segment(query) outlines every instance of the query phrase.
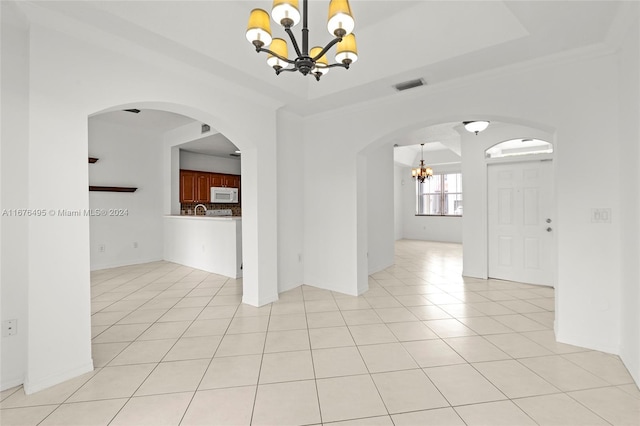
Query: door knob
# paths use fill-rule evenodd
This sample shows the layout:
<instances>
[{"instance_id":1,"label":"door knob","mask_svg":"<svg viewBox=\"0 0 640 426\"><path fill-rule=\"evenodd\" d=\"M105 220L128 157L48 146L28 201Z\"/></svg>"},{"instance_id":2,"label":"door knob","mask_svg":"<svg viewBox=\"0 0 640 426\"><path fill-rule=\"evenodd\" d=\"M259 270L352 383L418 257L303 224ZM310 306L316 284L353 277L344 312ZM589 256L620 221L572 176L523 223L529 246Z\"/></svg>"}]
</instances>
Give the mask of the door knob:
<instances>
[{"instance_id":1,"label":"door knob","mask_svg":"<svg viewBox=\"0 0 640 426\"><path fill-rule=\"evenodd\" d=\"M546 221L546 223L550 223L553 221L549 218L547 218Z\"/></svg>"},{"instance_id":2,"label":"door knob","mask_svg":"<svg viewBox=\"0 0 640 426\"><path fill-rule=\"evenodd\" d=\"M553 228L550 227L546 228L547 233L548 232L551 232L553 230L551 229Z\"/></svg>"}]
</instances>

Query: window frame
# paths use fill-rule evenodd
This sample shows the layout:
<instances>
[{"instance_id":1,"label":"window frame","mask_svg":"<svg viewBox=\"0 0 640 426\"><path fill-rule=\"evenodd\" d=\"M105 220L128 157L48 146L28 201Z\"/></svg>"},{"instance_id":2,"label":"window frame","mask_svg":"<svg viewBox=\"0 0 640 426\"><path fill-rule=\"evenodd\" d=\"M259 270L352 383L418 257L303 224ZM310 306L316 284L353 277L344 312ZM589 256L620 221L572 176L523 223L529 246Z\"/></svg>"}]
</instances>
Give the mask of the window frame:
<instances>
[{"instance_id":1,"label":"window frame","mask_svg":"<svg viewBox=\"0 0 640 426\"><path fill-rule=\"evenodd\" d=\"M436 195L439 196L439 200L441 207L446 205L448 195L459 196L461 197L461 201L463 200L462 195L463 195L461 183L460 184L460 192L450 192L442 189L440 192L421 192L421 187L426 184L427 180L423 183L416 179L416 194L415 199L416 205L415 212L415 216L446 217L463 217L463 214L454 214L452 213L448 214L442 213L438 214L426 213L420 213L421 197L426 196L432 196ZM436 179L440 178L440 188L446 188L445 181L445 175L458 175L461 182L462 178L462 173L458 171L454 172L444 172L434 173L430 180Z\"/></svg>"}]
</instances>

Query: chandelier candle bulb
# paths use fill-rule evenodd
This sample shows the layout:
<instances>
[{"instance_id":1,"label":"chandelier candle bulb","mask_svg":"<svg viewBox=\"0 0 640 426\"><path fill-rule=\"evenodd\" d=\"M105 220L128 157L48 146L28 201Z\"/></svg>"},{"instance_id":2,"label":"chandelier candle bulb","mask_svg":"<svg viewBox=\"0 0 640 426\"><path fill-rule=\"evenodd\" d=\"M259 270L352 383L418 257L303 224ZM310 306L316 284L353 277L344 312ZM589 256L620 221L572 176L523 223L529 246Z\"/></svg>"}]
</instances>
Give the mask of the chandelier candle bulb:
<instances>
[{"instance_id":1,"label":"chandelier candle bulb","mask_svg":"<svg viewBox=\"0 0 640 426\"><path fill-rule=\"evenodd\" d=\"M348 0L331 0L329 7L329 13L327 27L330 34L339 37L343 37L349 34L353 31L355 24Z\"/></svg>"},{"instance_id":2,"label":"chandelier candle bulb","mask_svg":"<svg viewBox=\"0 0 640 426\"><path fill-rule=\"evenodd\" d=\"M287 44L285 40L280 38L274 38L271 43L270 50L276 54L283 57L288 57L288 49ZM267 60L268 65L272 67L277 71L288 66L287 62L282 60L276 56L269 54Z\"/></svg>"},{"instance_id":3,"label":"chandelier candle bulb","mask_svg":"<svg viewBox=\"0 0 640 426\"><path fill-rule=\"evenodd\" d=\"M250 15L246 33L247 40L258 48L270 45L272 40L270 25L270 19L268 13L261 9L253 9Z\"/></svg>"},{"instance_id":4,"label":"chandelier candle bulb","mask_svg":"<svg viewBox=\"0 0 640 426\"><path fill-rule=\"evenodd\" d=\"M337 45L337 51L335 58L336 62L339 62L348 65L357 61L358 58L357 53L357 49L355 35L352 33L344 37Z\"/></svg>"},{"instance_id":5,"label":"chandelier candle bulb","mask_svg":"<svg viewBox=\"0 0 640 426\"><path fill-rule=\"evenodd\" d=\"M274 0L271 15L274 21L286 28L295 26L299 23L301 16L298 7L298 0Z\"/></svg>"},{"instance_id":6,"label":"chandelier candle bulb","mask_svg":"<svg viewBox=\"0 0 640 426\"><path fill-rule=\"evenodd\" d=\"M316 67L311 71L314 73L320 73L321 76L329 72L328 63L327 59L326 54L316 60ZM310 52L310 57L314 58L322 52L323 48L321 47L313 47Z\"/></svg>"}]
</instances>

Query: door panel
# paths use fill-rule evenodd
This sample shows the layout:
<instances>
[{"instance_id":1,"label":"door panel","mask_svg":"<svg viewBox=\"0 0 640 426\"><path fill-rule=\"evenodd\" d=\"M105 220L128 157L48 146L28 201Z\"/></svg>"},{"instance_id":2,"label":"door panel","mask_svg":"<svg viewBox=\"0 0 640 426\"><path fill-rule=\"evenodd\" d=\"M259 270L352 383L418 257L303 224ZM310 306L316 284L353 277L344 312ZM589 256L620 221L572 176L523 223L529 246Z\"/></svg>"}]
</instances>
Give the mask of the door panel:
<instances>
[{"instance_id":1,"label":"door panel","mask_svg":"<svg viewBox=\"0 0 640 426\"><path fill-rule=\"evenodd\" d=\"M499 265L503 267L511 267L512 265L513 242L513 238L503 236L499 238Z\"/></svg>"},{"instance_id":2,"label":"door panel","mask_svg":"<svg viewBox=\"0 0 640 426\"><path fill-rule=\"evenodd\" d=\"M540 240L535 238L525 238L524 243L524 265L525 269L536 269L540 268L539 256L541 249L540 244Z\"/></svg>"},{"instance_id":3,"label":"door panel","mask_svg":"<svg viewBox=\"0 0 640 426\"><path fill-rule=\"evenodd\" d=\"M512 214L513 208L513 192L511 188L505 189L500 188L499 192L499 196L498 203L499 214L498 221L500 225L511 225L513 222Z\"/></svg>"},{"instance_id":4,"label":"door panel","mask_svg":"<svg viewBox=\"0 0 640 426\"><path fill-rule=\"evenodd\" d=\"M555 255L555 245L553 232L548 232L549 224L545 221L551 217L552 205L552 163L548 161L505 164L496 164L488 166L488 211L489 277L534 284L553 285L553 271L552 266Z\"/></svg>"}]
</instances>

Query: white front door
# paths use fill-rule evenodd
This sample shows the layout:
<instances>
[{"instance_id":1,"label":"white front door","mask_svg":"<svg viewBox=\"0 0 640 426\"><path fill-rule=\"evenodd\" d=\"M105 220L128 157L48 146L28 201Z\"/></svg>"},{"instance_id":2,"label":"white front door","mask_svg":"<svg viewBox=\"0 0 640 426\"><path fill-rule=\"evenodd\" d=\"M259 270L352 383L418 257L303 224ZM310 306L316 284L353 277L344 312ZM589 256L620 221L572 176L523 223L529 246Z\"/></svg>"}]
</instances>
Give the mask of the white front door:
<instances>
[{"instance_id":1,"label":"white front door","mask_svg":"<svg viewBox=\"0 0 640 426\"><path fill-rule=\"evenodd\" d=\"M488 211L489 277L532 284L553 286L553 262L555 258L554 225L552 215L552 161L535 161L529 162L502 164L493 164L488 166Z\"/></svg>"}]
</instances>

